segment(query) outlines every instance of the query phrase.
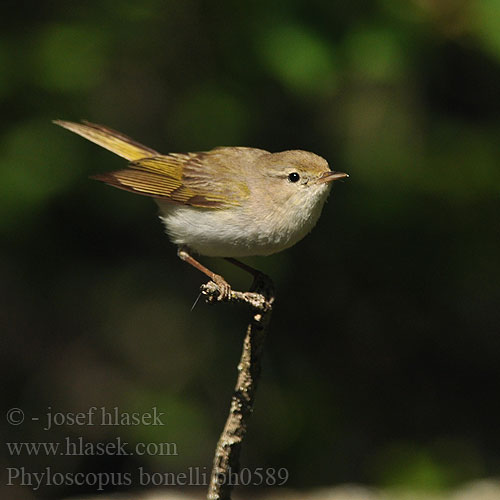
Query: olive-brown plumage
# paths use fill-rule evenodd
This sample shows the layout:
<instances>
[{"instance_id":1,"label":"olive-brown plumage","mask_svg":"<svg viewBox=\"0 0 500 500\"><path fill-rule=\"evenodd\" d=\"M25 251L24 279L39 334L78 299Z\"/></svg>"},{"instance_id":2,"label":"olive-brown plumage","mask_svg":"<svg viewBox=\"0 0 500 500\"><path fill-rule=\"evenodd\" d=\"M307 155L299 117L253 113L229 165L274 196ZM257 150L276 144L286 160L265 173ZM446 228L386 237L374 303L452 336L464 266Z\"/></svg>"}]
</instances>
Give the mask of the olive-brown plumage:
<instances>
[{"instance_id":1,"label":"olive-brown plumage","mask_svg":"<svg viewBox=\"0 0 500 500\"><path fill-rule=\"evenodd\" d=\"M292 246L306 235L316 224L331 187L331 182L348 176L343 173L332 172L324 159L310 152L295 150L273 153L260 149L244 147L219 147L206 152L162 154L106 127L86 122L76 123L57 120L55 123L78 134L128 160L128 165L123 169L92 177L115 187L154 198L160 209L160 215L170 239L182 249L180 256L229 289L224 280L199 264L187 252L187 248L208 256L235 257L271 254Z\"/></svg>"}]
</instances>

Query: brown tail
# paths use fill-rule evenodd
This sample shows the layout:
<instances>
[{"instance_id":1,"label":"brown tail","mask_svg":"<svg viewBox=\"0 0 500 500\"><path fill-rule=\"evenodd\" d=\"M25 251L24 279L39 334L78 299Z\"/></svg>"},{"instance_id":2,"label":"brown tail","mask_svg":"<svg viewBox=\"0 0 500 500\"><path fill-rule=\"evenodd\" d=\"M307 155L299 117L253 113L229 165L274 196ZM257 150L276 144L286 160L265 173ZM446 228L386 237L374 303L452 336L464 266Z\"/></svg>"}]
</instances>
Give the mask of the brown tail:
<instances>
[{"instance_id":1,"label":"brown tail","mask_svg":"<svg viewBox=\"0 0 500 500\"><path fill-rule=\"evenodd\" d=\"M78 123L59 120L53 120L54 123L82 136L87 139L116 154L130 161L135 161L145 157L158 156L158 152L137 142L125 135L104 126L87 122Z\"/></svg>"}]
</instances>

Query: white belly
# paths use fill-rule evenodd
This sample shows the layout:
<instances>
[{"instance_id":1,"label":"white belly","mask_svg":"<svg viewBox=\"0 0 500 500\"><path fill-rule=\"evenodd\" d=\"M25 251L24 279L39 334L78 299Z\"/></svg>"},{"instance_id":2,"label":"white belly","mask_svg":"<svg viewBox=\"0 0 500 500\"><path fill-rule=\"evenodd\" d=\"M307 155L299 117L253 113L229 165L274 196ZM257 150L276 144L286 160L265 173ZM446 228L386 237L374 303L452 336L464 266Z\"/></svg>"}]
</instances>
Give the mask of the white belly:
<instances>
[{"instance_id":1,"label":"white belly","mask_svg":"<svg viewBox=\"0 0 500 500\"><path fill-rule=\"evenodd\" d=\"M283 250L295 244L313 228L319 217L327 192L325 192L323 199L309 210L305 207L282 207L282 210L274 210L255 218L255 209L250 210L239 207L232 207L228 209L207 209L158 201L160 209L160 217L172 242L180 246L184 245L202 255L217 257L240 257L272 254Z\"/></svg>"}]
</instances>

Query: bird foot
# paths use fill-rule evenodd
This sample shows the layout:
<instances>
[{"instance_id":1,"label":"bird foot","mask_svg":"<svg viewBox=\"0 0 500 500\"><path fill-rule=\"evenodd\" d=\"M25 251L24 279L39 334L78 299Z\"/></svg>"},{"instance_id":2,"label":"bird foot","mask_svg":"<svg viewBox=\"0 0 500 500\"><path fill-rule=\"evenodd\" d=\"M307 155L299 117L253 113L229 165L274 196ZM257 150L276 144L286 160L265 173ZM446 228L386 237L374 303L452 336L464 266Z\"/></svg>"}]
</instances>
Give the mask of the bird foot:
<instances>
[{"instance_id":1,"label":"bird foot","mask_svg":"<svg viewBox=\"0 0 500 500\"><path fill-rule=\"evenodd\" d=\"M215 284L219 290L219 294L216 301L229 301L231 297L231 287L227 281L220 275L215 274L212 276L212 280Z\"/></svg>"},{"instance_id":2,"label":"bird foot","mask_svg":"<svg viewBox=\"0 0 500 500\"><path fill-rule=\"evenodd\" d=\"M268 299L275 296L275 292L274 284L269 276L261 272L256 270L254 273L254 278L252 284L250 288L250 292L254 292L258 293L262 295Z\"/></svg>"}]
</instances>

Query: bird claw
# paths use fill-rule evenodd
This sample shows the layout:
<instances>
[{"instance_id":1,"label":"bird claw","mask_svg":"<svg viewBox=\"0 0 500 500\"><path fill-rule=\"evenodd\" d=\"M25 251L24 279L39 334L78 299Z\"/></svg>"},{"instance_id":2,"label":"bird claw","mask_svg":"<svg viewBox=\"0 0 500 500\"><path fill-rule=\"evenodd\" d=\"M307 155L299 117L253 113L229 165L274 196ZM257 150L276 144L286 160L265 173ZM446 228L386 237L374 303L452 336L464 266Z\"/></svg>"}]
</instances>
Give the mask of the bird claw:
<instances>
[{"instance_id":1,"label":"bird claw","mask_svg":"<svg viewBox=\"0 0 500 500\"><path fill-rule=\"evenodd\" d=\"M214 275L212 279L217 286L219 290L219 294L217 298L218 301L228 301L231 297L231 287L227 281L223 277L219 275Z\"/></svg>"},{"instance_id":2,"label":"bird claw","mask_svg":"<svg viewBox=\"0 0 500 500\"><path fill-rule=\"evenodd\" d=\"M250 292L256 292L268 297L274 296L274 285L270 277L264 273L257 271L254 275L254 279L250 288Z\"/></svg>"}]
</instances>

